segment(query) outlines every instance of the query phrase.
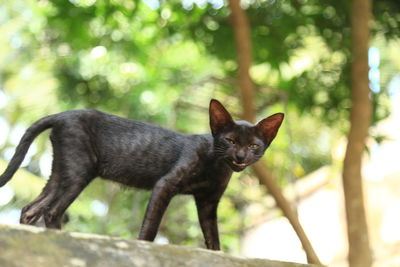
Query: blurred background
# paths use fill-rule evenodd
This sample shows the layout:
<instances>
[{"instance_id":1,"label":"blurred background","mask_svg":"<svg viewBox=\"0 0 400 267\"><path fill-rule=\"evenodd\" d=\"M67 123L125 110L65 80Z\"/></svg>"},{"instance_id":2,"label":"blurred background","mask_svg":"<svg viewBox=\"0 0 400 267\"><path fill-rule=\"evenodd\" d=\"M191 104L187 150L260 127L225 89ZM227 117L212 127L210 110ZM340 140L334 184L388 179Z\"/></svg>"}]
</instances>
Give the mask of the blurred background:
<instances>
[{"instance_id":1,"label":"blurred background","mask_svg":"<svg viewBox=\"0 0 400 267\"><path fill-rule=\"evenodd\" d=\"M229 3L222 0L145 0L141 1L125 0L98 1L94 0L0 0L0 171L4 170L26 128L37 119L47 115L71 109L94 108L132 119L145 121L185 133L209 133L208 106L210 98L218 98L238 120L243 112L242 98L236 78L238 69L234 30ZM341 177L351 103L350 90L351 43L350 19L351 13L349 1L305 0L242 0L241 5L249 21L253 51L250 75L254 85L254 109L259 120L276 112L284 112L286 116L284 124L263 160L299 219L321 262L330 266L347 266L347 238ZM375 0L373 6L369 55L369 77L373 110L373 117L364 157L363 174L368 225L375 266L400 266L400 167L398 163L400 147L400 3L396 0ZM250 169L234 175L219 207L219 224L222 249L228 254L301 262L308 262L303 249L289 222ZM98 179L93 182L68 209L68 221L63 228L68 231L95 233L127 238L137 238L150 192L124 188L117 184ZM47 132L35 140L21 168L10 183L0 189L0 224L19 224L20 209L38 195L51 171L52 151ZM194 203L188 195L174 198L163 220L156 242L205 247Z\"/></svg>"}]
</instances>

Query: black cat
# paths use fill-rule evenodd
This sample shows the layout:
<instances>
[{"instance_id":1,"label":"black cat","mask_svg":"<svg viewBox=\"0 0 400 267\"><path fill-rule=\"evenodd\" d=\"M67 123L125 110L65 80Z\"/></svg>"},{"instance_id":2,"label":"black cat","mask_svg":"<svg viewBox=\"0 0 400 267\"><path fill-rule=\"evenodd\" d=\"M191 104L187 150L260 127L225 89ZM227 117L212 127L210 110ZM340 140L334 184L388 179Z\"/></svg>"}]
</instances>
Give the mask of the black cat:
<instances>
[{"instance_id":1,"label":"black cat","mask_svg":"<svg viewBox=\"0 0 400 267\"><path fill-rule=\"evenodd\" d=\"M217 222L217 206L234 170L238 172L260 159L276 135L284 117L282 113L275 114L253 125L245 121L234 122L227 110L216 100L211 100L209 109L211 134L197 135L186 135L142 122L130 120L91 109L68 111L42 118L28 128L17 147L14 155L5 171L0 177L0 187L11 179L23 160L32 141L44 130L52 128L50 138L52 143L54 156L51 176L40 195L22 210L20 223L34 225L42 215L47 228L60 228L64 212L86 186L97 176L118 182L125 185L145 189L152 189L152 193L138 239L153 241L155 237L162 217L172 197L178 194L193 194L196 203L200 224L204 235L207 249L220 250Z\"/></svg>"}]
</instances>

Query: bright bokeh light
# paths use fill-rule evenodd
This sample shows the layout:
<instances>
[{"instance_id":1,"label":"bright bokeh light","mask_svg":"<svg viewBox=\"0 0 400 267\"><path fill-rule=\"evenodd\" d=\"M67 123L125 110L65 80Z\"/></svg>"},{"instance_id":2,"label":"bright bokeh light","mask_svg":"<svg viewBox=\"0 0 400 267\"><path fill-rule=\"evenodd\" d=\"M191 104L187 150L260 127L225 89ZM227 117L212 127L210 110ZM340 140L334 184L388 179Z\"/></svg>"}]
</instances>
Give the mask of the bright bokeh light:
<instances>
[{"instance_id":1,"label":"bright bokeh light","mask_svg":"<svg viewBox=\"0 0 400 267\"><path fill-rule=\"evenodd\" d=\"M47 152L40 157L39 162L40 171L42 175L42 176L46 178L50 176L52 167L52 163L53 157L51 153Z\"/></svg>"},{"instance_id":2,"label":"bright bokeh light","mask_svg":"<svg viewBox=\"0 0 400 267\"><path fill-rule=\"evenodd\" d=\"M102 57L106 55L107 53L107 49L103 46L98 46L94 47L91 51L91 56L93 59L97 59Z\"/></svg>"},{"instance_id":3,"label":"bright bokeh light","mask_svg":"<svg viewBox=\"0 0 400 267\"><path fill-rule=\"evenodd\" d=\"M93 200L91 204L91 208L94 214L96 214L98 216L105 216L107 214L108 210L108 205L105 203L99 200Z\"/></svg>"},{"instance_id":4,"label":"bright bokeh light","mask_svg":"<svg viewBox=\"0 0 400 267\"><path fill-rule=\"evenodd\" d=\"M148 104L152 103L155 99L155 96L153 92L149 91L144 91L140 96L140 101L144 104Z\"/></svg>"},{"instance_id":5,"label":"bright bokeh light","mask_svg":"<svg viewBox=\"0 0 400 267\"><path fill-rule=\"evenodd\" d=\"M6 185L0 188L0 206L3 206L7 204L11 201L15 194L13 189L10 186Z\"/></svg>"}]
</instances>

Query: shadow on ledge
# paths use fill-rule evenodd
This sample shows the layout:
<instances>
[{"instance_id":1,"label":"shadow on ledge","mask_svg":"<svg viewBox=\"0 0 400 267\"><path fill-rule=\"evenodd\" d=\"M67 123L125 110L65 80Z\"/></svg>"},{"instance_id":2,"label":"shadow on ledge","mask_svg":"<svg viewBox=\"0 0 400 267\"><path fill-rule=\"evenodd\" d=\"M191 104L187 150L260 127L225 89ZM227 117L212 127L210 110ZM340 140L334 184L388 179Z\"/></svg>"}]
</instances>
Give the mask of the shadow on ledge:
<instances>
[{"instance_id":1,"label":"shadow on ledge","mask_svg":"<svg viewBox=\"0 0 400 267\"><path fill-rule=\"evenodd\" d=\"M90 234L72 233L28 226L14 226L0 225L0 267L34 267L38 266L51 267L122 267L126 266L133 267L211 267L217 266L236 267L297 267L316 266L302 264L281 262L258 259L245 259L203 249L198 249L173 245L161 245L143 241L130 240Z\"/></svg>"}]
</instances>

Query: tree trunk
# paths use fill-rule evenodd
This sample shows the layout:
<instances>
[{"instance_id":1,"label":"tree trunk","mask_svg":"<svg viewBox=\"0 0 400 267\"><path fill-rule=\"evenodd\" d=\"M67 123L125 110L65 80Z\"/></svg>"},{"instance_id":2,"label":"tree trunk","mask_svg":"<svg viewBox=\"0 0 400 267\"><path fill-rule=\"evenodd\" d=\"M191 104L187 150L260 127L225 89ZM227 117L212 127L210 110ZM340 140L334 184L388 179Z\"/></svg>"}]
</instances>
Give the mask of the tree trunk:
<instances>
[{"instance_id":1,"label":"tree trunk","mask_svg":"<svg viewBox=\"0 0 400 267\"><path fill-rule=\"evenodd\" d=\"M253 99L254 97L254 85L249 73L249 70L252 63L252 49L250 33L250 25L246 14L240 6L240 0L229 0L229 3L231 11L231 22L232 22L237 49L238 67L238 80L243 109L243 119L244 119L250 122L255 122L255 107ZM301 242L309 263L321 264L298 219L296 212L292 208L290 204L283 195L281 190L270 173L265 165L261 161L253 166L254 172L260 181L260 183L264 185L275 200L277 205L288 219L298 236Z\"/></svg>"},{"instance_id":2,"label":"tree trunk","mask_svg":"<svg viewBox=\"0 0 400 267\"><path fill-rule=\"evenodd\" d=\"M368 62L369 24L371 16L371 0L353 0L352 5L352 58L353 56L351 75L351 81L352 105L350 117L351 126L348 135L348 141L343 168L343 182L346 212L348 230L349 252L349 261L350 267L370 267L372 262L364 204L361 170L362 164L362 158L365 146L365 142L371 121L371 112L372 108L370 96L368 73Z\"/></svg>"},{"instance_id":3,"label":"tree trunk","mask_svg":"<svg viewBox=\"0 0 400 267\"><path fill-rule=\"evenodd\" d=\"M233 26L235 41L237 48L238 70L238 81L243 109L243 119L253 123L256 116L255 107L253 102L254 94L254 85L249 73L252 62L252 48L249 22L246 14L240 6L240 0L229 0L229 3L231 11L231 21Z\"/></svg>"}]
</instances>

